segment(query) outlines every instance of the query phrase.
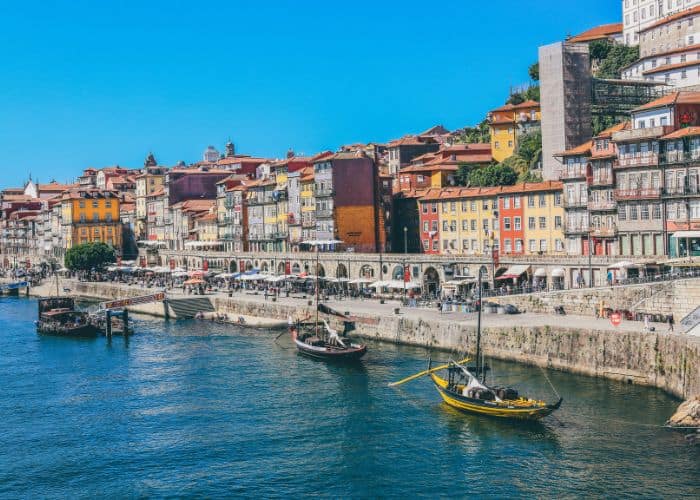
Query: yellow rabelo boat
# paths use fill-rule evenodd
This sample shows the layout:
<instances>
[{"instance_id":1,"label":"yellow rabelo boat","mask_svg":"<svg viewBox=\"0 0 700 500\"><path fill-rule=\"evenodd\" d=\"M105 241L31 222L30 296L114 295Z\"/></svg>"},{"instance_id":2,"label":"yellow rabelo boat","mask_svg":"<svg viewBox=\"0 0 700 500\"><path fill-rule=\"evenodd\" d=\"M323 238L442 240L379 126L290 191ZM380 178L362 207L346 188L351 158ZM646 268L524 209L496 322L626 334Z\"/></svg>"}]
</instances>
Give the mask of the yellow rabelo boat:
<instances>
[{"instance_id":1,"label":"yellow rabelo boat","mask_svg":"<svg viewBox=\"0 0 700 500\"><path fill-rule=\"evenodd\" d=\"M533 420L547 416L559 408L563 400L561 396L556 403L550 404L543 401L527 398L519 395L515 389L499 387L490 387L481 381L466 367L459 363L452 361L447 366L447 378L441 377L429 368L431 379L445 403L461 411L495 417L517 419Z\"/></svg>"},{"instance_id":2,"label":"yellow rabelo boat","mask_svg":"<svg viewBox=\"0 0 700 500\"><path fill-rule=\"evenodd\" d=\"M557 395L558 399L555 403L551 403L522 396L513 388L490 386L486 385L486 372L489 368L483 363L481 348L481 294L478 303L477 330L476 363L475 367L466 366L467 359L460 361L452 361L434 368L431 361L427 370L411 376L389 385L395 386L429 374L435 386L445 403L458 410L470 413L494 417L512 419L535 420L546 416L557 410L561 406L563 399ZM447 378L440 377L437 372L447 369ZM478 290L481 291L481 271L478 278Z\"/></svg>"}]
</instances>

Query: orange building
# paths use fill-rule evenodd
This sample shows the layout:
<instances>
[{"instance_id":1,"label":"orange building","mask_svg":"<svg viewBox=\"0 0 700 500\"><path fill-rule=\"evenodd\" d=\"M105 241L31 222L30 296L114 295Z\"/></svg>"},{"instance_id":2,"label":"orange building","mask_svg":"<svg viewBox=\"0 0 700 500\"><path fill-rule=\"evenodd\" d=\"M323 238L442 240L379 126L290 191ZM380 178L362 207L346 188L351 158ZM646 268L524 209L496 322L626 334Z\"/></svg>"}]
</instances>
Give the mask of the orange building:
<instances>
[{"instance_id":1,"label":"orange building","mask_svg":"<svg viewBox=\"0 0 700 500\"><path fill-rule=\"evenodd\" d=\"M116 192L95 189L83 190L79 189L67 191L61 198L63 240L67 249L79 244L95 242L102 242L112 246L121 254L122 246L122 231L120 217L120 200Z\"/></svg>"}]
</instances>

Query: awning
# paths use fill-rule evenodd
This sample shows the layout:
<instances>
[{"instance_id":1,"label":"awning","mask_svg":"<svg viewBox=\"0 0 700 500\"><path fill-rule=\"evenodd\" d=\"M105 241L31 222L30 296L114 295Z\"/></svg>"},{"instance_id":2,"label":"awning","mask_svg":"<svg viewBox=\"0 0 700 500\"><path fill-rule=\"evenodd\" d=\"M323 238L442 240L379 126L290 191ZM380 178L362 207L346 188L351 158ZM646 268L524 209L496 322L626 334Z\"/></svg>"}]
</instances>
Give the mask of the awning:
<instances>
[{"instance_id":1,"label":"awning","mask_svg":"<svg viewBox=\"0 0 700 500\"><path fill-rule=\"evenodd\" d=\"M639 265L629 261L621 261L609 266L608 265L608 269L620 269L635 268L639 267Z\"/></svg>"},{"instance_id":2,"label":"awning","mask_svg":"<svg viewBox=\"0 0 700 500\"><path fill-rule=\"evenodd\" d=\"M539 268L537 269L536 269L533 275L538 278L546 277L546 270L543 268Z\"/></svg>"},{"instance_id":3,"label":"awning","mask_svg":"<svg viewBox=\"0 0 700 500\"><path fill-rule=\"evenodd\" d=\"M506 279L517 279L523 274L530 270L531 266L527 265L515 265L509 267L504 274L497 278L497 279L501 280Z\"/></svg>"},{"instance_id":4,"label":"awning","mask_svg":"<svg viewBox=\"0 0 700 500\"><path fill-rule=\"evenodd\" d=\"M464 285L475 282L478 279L474 277L461 277L463 278L459 278L447 281L444 285L447 286L459 286Z\"/></svg>"},{"instance_id":5,"label":"awning","mask_svg":"<svg viewBox=\"0 0 700 500\"><path fill-rule=\"evenodd\" d=\"M689 230L690 231L677 231L672 234L671 235L672 238L679 238L683 239L690 238L700 238L700 231L696 230L697 231L693 231Z\"/></svg>"},{"instance_id":6,"label":"awning","mask_svg":"<svg viewBox=\"0 0 700 500\"><path fill-rule=\"evenodd\" d=\"M562 268L557 268L553 269L551 274L553 278L564 278L565 276L565 270Z\"/></svg>"}]
</instances>

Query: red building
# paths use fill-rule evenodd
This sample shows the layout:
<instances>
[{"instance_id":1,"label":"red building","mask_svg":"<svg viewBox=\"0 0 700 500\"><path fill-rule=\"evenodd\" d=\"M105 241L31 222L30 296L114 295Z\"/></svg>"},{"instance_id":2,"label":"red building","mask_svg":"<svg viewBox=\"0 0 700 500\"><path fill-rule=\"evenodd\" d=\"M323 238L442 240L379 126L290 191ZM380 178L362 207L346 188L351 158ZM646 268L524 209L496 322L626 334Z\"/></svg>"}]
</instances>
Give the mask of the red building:
<instances>
[{"instance_id":1,"label":"red building","mask_svg":"<svg viewBox=\"0 0 700 500\"><path fill-rule=\"evenodd\" d=\"M437 198L425 200L423 199L418 199L419 207L420 235L423 253L430 254L440 254L440 249L439 244L440 240L439 229L439 210ZM423 194L424 197L431 198L431 195L439 195L440 188L427 189Z\"/></svg>"},{"instance_id":2,"label":"red building","mask_svg":"<svg viewBox=\"0 0 700 500\"><path fill-rule=\"evenodd\" d=\"M525 241L524 220L523 185L517 185L502 188L502 193L498 199L498 204L500 227L500 232L499 243L500 253L504 255L521 255L525 253L525 249L523 243Z\"/></svg>"}]
</instances>

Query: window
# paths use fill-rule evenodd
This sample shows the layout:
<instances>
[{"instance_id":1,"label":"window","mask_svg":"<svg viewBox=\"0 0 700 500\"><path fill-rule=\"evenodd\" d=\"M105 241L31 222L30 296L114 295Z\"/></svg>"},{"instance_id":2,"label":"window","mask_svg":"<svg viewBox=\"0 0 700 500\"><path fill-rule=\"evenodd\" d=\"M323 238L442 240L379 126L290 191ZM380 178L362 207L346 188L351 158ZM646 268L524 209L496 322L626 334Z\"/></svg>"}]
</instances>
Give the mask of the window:
<instances>
[{"instance_id":1,"label":"window","mask_svg":"<svg viewBox=\"0 0 700 500\"><path fill-rule=\"evenodd\" d=\"M106 221L108 222L112 222L112 215L111 213L107 213L105 217Z\"/></svg>"},{"instance_id":2,"label":"window","mask_svg":"<svg viewBox=\"0 0 700 500\"><path fill-rule=\"evenodd\" d=\"M521 230L521 218L519 217L514 217L513 222L514 220L514 230L519 231Z\"/></svg>"},{"instance_id":3,"label":"window","mask_svg":"<svg viewBox=\"0 0 700 500\"><path fill-rule=\"evenodd\" d=\"M515 196L514 199L514 208L520 208L521 206L521 200L520 196Z\"/></svg>"},{"instance_id":4,"label":"window","mask_svg":"<svg viewBox=\"0 0 700 500\"><path fill-rule=\"evenodd\" d=\"M484 231L488 232L489 225L488 220L489 219L483 219L482 222L482 227Z\"/></svg>"},{"instance_id":5,"label":"window","mask_svg":"<svg viewBox=\"0 0 700 500\"><path fill-rule=\"evenodd\" d=\"M513 148L513 141L511 140L508 141L508 146L509 148Z\"/></svg>"},{"instance_id":6,"label":"window","mask_svg":"<svg viewBox=\"0 0 700 500\"><path fill-rule=\"evenodd\" d=\"M472 200L470 203L470 210L472 211L476 211L476 201Z\"/></svg>"},{"instance_id":7,"label":"window","mask_svg":"<svg viewBox=\"0 0 700 500\"><path fill-rule=\"evenodd\" d=\"M545 239L541 239L540 241L539 250L542 252L546 252L547 250L547 240Z\"/></svg>"},{"instance_id":8,"label":"window","mask_svg":"<svg viewBox=\"0 0 700 500\"><path fill-rule=\"evenodd\" d=\"M637 220L638 218L638 209L637 205L633 204L634 205L630 205L630 220Z\"/></svg>"},{"instance_id":9,"label":"window","mask_svg":"<svg viewBox=\"0 0 700 500\"><path fill-rule=\"evenodd\" d=\"M80 217L80 222L82 223L86 222L86 218L85 214L81 214Z\"/></svg>"},{"instance_id":10,"label":"window","mask_svg":"<svg viewBox=\"0 0 700 500\"><path fill-rule=\"evenodd\" d=\"M451 213L455 213L456 211L456 202L450 202L450 211Z\"/></svg>"},{"instance_id":11,"label":"window","mask_svg":"<svg viewBox=\"0 0 700 500\"><path fill-rule=\"evenodd\" d=\"M93 200L92 203L92 207L94 208L98 208L99 204L98 200Z\"/></svg>"},{"instance_id":12,"label":"window","mask_svg":"<svg viewBox=\"0 0 700 500\"><path fill-rule=\"evenodd\" d=\"M472 219L470 222L470 227L471 231L476 231L477 227L477 221L476 219Z\"/></svg>"},{"instance_id":13,"label":"window","mask_svg":"<svg viewBox=\"0 0 700 500\"><path fill-rule=\"evenodd\" d=\"M426 220L423 224L423 232L428 232L429 230L429 224Z\"/></svg>"},{"instance_id":14,"label":"window","mask_svg":"<svg viewBox=\"0 0 700 500\"><path fill-rule=\"evenodd\" d=\"M555 250L558 252L563 252L564 250L564 245L563 241L559 239L555 239Z\"/></svg>"},{"instance_id":15,"label":"window","mask_svg":"<svg viewBox=\"0 0 700 500\"><path fill-rule=\"evenodd\" d=\"M658 202L653 205L652 215L653 219L658 220L662 219L661 218L661 206Z\"/></svg>"},{"instance_id":16,"label":"window","mask_svg":"<svg viewBox=\"0 0 700 500\"><path fill-rule=\"evenodd\" d=\"M495 147L496 149L500 149L499 142L500 141L495 141Z\"/></svg>"},{"instance_id":17,"label":"window","mask_svg":"<svg viewBox=\"0 0 700 500\"><path fill-rule=\"evenodd\" d=\"M456 232L457 230L457 224L456 220L451 220L450 223L450 231L452 232Z\"/></svg>"},{"instance_id":18,"label":"window","mask_svg":"<svg viewBox=\"0 0 700 500\"><path fill-rule=\"evenodd\" d=\"M535 199L534 195L528 195L528 206L529 208L533 208L535 205Z\"/></svg>"},{"instance_id":19,"label":"window","mask_svg":"<svg viewBox=\"0 0 700 500\"><path fill-rule=\"evenodd\" d=\"M511 197L507 196L503 198L503 208L506 209L510 209L510 198Z\"/></svg>"},{"instance_id":20,"label":"window","mask_svg":"<svg viewBox=\"0 0 700 500\"><path fill-rule=\"evenodd\" d=\"M439 231L438 230L438 221L432 221L432 226L431 230L435 232Z\"/></svg>"},{"instance_id":21,"label":"window","mask_svg":"<svg viewBox=\"0 0 700 500\"><path fill-rule=\"evenodd\" d=\"M462 220L462 229L463 231L467 231L468 229L468 221L466 220Z\"/></svg>"},{"instance_id":22,"label":"window","mask_svg":"<svg viewBox=\"0 0 700 500\"><path fill-rule=\"evenodd\" d=\"M547 206L546 199L546 195L544 194L540 194L539 197L539 207L545 207Z\"/></svg>"},{"instance_id":23,"label":"window","mask_svg":"<svg viewBox=\"0 0 700 500\"><path fill-rule=\"evenodd\" d=\"M640 219L643 220L648 220L649 218L649 208L648 204L642 204L641 207L640 215L641 215Z\"/></svg>"},{"instance_id":24,"label":"window","mask_svg":"<svg viewBox=\"0 0 700 500\"><path fill-rule=\"evenodd\" d=\"M461 204L461 208L462 212L466 212L467 210L467 203L466 201L462 201Z\"/></svg>"},{"instance_id":25,"label":"window","mask_svg":"<svg viewBox=\"0 0 700 500\"><path fill-rule=\"evenodd\" d=\"M469 241L465 239L466 240L462 240L462 248L464 251L468 250L469 246Z\"/></svg>"},{"instance_id":26,"label":"window","mask_svg":"<svg viewBox=\"0 0 700 500\"><path fill-rule=\"evenodd\" d=\"M528 228L529 230L533 230L537 228L536 227L535 217L529 217L528 220Z\"/></svg>"},{"instance_id":27,"label":"window","mask_svg":"<svg viewBox=\"0 0 700 500\"><path fill-rule=\"evenodd\" d=\"M432 246L433 251L438 251L439 247L439 245L438 240L434 240Z\"/></svg>"},{"instance_id":28,"label":"window","mask_svg":"<svg viewBox=\"0 0 700 500\"><path fill-rule=\"evenodd\" d=\"M429 244L429 240L423 240L423 245L424 251L428 251L430 248Z\"/></svg>"},{"instance_id":29,"label":"window","mask_svg":"<svg viewBox=\"0 0 700 500\"><path fill-rule=\"evenodd\" d=\"M560 192L556 192L554 196L554 205L557 206L561 206L562 200L562 193Z\"/></svg>"},{"instance_id":30,"label":"window","mask_svg":"<svg viewBox=\"0 0 700 500\"><path fill-rule=\"evenodd\" d=\"M686 69L682 69L681 74L681 79L686 79L687 77L687 71Z\"/></svg>"},{"instance_id":31,"label":"window","mask_svg":"<svg viewBox=\"0 0 700 500\"><path fill-rule=\"evenodd\" d=\"M532 239L530 239L528 243L528 247L530 252L536 252L536 240Z\"/></svg>"},{"instance_id":32,"label":"window","mask_svg":"<svg viewBox=\"0 0 700 500\"><path fill-rule=\"evenodd\" d=\"M521 239L517 239L516 241L515 239L515 251L519 253L523 251L523 242Z\"/></svg>"},{"instance_id":33,"label":"window","mask_svg":"<svg viewBox=\"0 0 700 500\"><path fill-rule=\"evenodd\" d=\"M503 220L504 230L506 231L510 231L511 227L511 220L509 217L505 217Z\"/></svg>"},{"instance_id":34,"label":"window","mask_svg":"<svg viewBox=\"0 0 700 500\"><path fill-rule=\"evenodd\" d=\"M505 239L504 244L504 248L505 252L509 253L512 251L511 240L509 239Z\"/></svg>"},{"instance_id":35,"label":"window","mask_svg":"<svg viewBox=\"0 0 700 500\"><path fill-rule=\"evenodd\" d=\"M448 231L448 221L444 220L442 225L442 229L444 232Z\"/></svg>"},{"instance_id":36,"label":"window","mask_svg":"<svg viewBox=\"0 0 700 500\"><path fill-rule=\"evenodd\" d=\"M555 216L555 229L561 229L562 227L562 217L560 216Z\"/></svg>"},{"instance_id":37,"label":"window","mask_svg":"<svg viewBox=\"0 0 700 500\"><path fill-rule=\"evenodd\" d=\"M488 205L488 201L489 200L485 199L483 200L482 201L482 209L484 210L488 210L489 206Z\"/></svg>"},{"instance_id":38,"label":"window","mask_svg":"<svg viewBox=\"0 0 700 500\"><path fill-rule=\"evenodd\" d=\"M441 206L442 207L441 210L443 214L447 213L447 208L448 206L446 202L444 203L442 203Z\"/></svg>"},{"instance_id":39,"label":"window","mask_svg":"<svg viewBox=\"0 0 700 500\"><path fill-rule=\"evenodd\" d=\"M431 205L431 212L433 213L437 213L437 203L435 202L434 201Z\"/></svg>"},{"instance_id":40,"label":"window","mask_svg":"<svg viewBox=\"0 0 700 500\"><path fill-rule=\"evenodd\" d=\"M79 208L85 208L85 202L84 200L80 200L79 203Z\"/></svg>"},{"instance_id":41,"label":"window","mask_svg":"<svg viewBox=\"0 0 700 500\"><path fill-rule=\"evenodd\" d=\"M428 208L427 203L422 203L422 212L423 214L427 214L428 212Z\"/></svg>"},{"instance_id":42,"label":"window","mask_svg":"<svg viewBox=\"0 0 700 500\"><path fill-rule=\"evenodd\" d=\"M539 229L545 229L547 228L547 224L546 217L539 217Z\"/></svg>"},{"instance_id":43,"label":"window","mask_svg":"<svg viewBox=\"0 0 700 500\"><path fill-rule=\"evenodd\" d=\"M105 208L111 208L111 200L106 200L105 203Z\"/></svg>"}]
</instances>

